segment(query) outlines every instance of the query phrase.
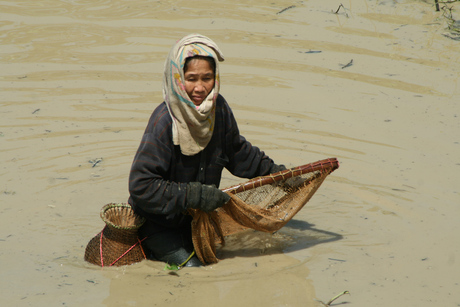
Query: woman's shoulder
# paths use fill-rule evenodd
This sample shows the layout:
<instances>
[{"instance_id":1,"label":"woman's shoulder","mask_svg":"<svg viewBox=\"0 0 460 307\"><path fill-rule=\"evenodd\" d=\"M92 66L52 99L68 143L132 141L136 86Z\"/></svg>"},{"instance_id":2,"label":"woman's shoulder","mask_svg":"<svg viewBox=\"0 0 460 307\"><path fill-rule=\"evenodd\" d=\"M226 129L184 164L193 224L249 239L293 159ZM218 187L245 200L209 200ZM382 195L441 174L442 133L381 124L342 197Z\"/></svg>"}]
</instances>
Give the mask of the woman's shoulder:
<instances>
[{"instance_id":1,"label":"woman's shoulder","mask_svg":"<svg viewBox=\"0 0 460 307\"><path fill-rule=\"evenodd\" d=\"M172 123L172 119L169 113L165 102L163 102L156 107L151 116L147 125L145 133L149 133L162 134L170 130Z\"/></svg>"},{"instance_id":2,"label":"woman's shoulder","mask_svg":"<svg viewBox=\"0 0 460 307\"><path fill-rule=\"evenodd\" d=\"M236 121L233 112L231 108L223 96L219 94L219 95L216 101L216 116L219 120L218 121L221 126L221 127L225 127L225 131L229 132L230 131L238 130Z\"/></svg>"},{"instance_id":3,"label":"woman's shoulder","mask_svg":"<svg viewBox=\"0 0 460 307\"><path fill-rule=\"evenodd\" d=\"M219 94L216 100L216 108L219 109L224 113L232 113L232 111L230 107L224 97L220 94Z\"/></svg>"}]
</instances>

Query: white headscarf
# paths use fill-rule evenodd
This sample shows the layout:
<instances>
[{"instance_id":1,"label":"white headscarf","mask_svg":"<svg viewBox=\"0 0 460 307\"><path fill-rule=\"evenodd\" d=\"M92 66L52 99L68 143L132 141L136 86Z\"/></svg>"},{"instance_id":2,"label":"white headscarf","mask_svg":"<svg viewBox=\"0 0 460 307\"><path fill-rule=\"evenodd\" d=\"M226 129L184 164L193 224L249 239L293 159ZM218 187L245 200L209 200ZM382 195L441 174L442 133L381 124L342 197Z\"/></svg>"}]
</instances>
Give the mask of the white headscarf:
<instances>
[{"instance_id":1,"label":"white headscarf","mask_svg":"<svg viewBox=\"0 0 460 307\"><path fill-rule=\"evenodd\" d=\"M173 139L173 143L180 146L182 154L191 156L196 154L203 150L209 142L213 134L215 119L215 105L219 92L220 85L219 78L219 62L224 60L223 56L216 44L210 39L204 36L197 34L192 34L186 36L177 42L172 48L165 63L163 83L163 96L173 121L172 129ZM215 62L215 84L213 89L201 104L202 105L196 107L186 92L184 82L184 66L186 58L196 56L196 55L213 57Z\"/></svg>"}]
</instances>

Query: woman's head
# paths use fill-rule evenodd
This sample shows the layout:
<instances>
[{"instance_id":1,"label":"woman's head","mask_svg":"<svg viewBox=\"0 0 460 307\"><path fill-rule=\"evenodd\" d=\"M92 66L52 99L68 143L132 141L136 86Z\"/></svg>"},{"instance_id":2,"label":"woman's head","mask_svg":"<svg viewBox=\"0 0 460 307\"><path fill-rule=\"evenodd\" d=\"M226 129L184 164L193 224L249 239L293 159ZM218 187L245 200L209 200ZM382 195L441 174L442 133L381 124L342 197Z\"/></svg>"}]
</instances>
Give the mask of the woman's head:
<instances>
[{"instance_id":1,"label":"woman's head","mask_svg":"<svg viewBox=\"0 0 460 307\"><path fill-rule=\"evenodd\" d=\"M215 75L216 67L214 58L206 56L194 56L186 58L184 66L184 82L185 90L189 97L196 106L200 105L213 89L215 84Z\"/></svg>"},{"instance_id":2,"label":"woman's head","mask_svg":"<svg viewBox=\"0 0 460 307\"><path fill-rule=\"evenodd\" d=\"M212 137L215 121L216 100L219 94L219 62L224 60L223 56L217 45L210 39L200 34L191 34L180 39L172 48L166 61L163 81L163 96L169 112L173 121L172 130L174 145L180 145L181 152L185 155L194 155L204 149Z\"/></svg>"},{"instance_id":3,"label":"woman's head","mask_svg":"<svg viewBox=\"0 0 460 307\"><path fill-rule=\"evenodd\" d=\"M224 60L222 54L217 46L213 41L206 37L198 34L192 34L184 37L175 44L169 53L168 58L165 64L164 85L164 98L167 103L176 101L184 103L193 109L199 112L207 112L212 108L219 93L219 62ZM204 89L196 89L201 93L193 93L192 84L185 80L185 74L190 75L192 67L195 70L200 68L207 71L211 70L214 76L214 82L210 88L208 82ZM209 94L202 100L203 90ZM206 81L210 82L208 77ZM186 84L188 85L186 91Z\"/></svg>"}]
</instances>

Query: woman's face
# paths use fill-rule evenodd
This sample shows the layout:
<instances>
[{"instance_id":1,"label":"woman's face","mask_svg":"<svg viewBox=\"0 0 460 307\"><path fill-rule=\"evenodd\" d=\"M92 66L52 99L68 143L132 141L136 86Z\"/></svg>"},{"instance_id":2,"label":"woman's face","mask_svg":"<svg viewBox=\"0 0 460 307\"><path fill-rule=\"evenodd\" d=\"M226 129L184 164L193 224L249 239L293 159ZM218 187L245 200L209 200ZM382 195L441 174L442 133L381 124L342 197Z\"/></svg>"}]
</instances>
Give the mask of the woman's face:
<instances>
[{"instance_id":1,"label":"woman's face","mask_svg":"<svg viewBox=\"0 0 460 307\"><path fill-rule=\"evenodd\" d=\"M208 61L202 59L196 58L198 59L191 59L188 63L184 73L185 81L185 89L189 97L196 106L199 106L213 89L215 82L215 76L213 70Z\"/></svg>"}]
</instances>

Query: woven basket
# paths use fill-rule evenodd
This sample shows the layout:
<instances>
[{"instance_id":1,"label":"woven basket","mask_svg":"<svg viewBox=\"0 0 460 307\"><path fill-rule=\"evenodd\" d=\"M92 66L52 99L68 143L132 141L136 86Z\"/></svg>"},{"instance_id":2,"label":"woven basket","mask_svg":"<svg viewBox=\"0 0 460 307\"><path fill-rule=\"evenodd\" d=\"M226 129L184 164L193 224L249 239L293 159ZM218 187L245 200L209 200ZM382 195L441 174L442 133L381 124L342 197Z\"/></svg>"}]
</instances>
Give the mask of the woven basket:
<instances>
[{"instance_id":1,"label":"woven basket","mask_svg":"<svg viewBox=\"0 0 460 307\"><path fill-rule=\"evenodd\" d=\"M101 266L118 266L132 264L140 261L146 258L141 245L141 242L138 237L138 230L146 220L142 217L136 215L129 204L115 203L110 203L103 207L100 214L102 219L106 224L102 231L90 240L86 248L84 259L89 262Z\"/></svg>"}]
</instances>

